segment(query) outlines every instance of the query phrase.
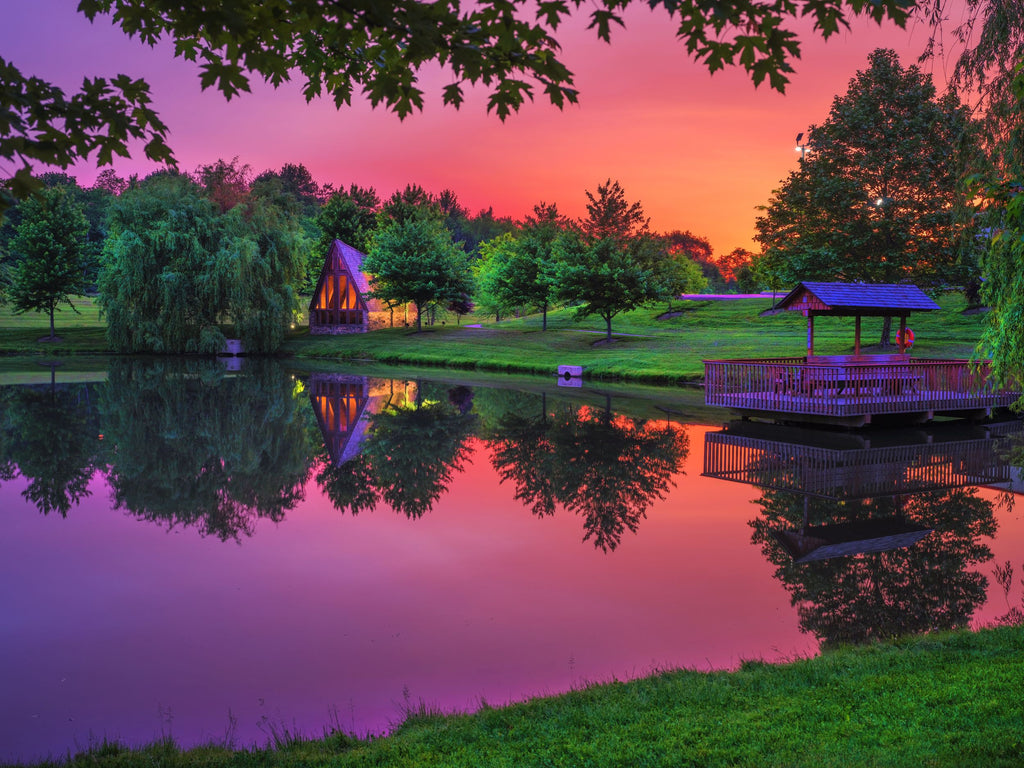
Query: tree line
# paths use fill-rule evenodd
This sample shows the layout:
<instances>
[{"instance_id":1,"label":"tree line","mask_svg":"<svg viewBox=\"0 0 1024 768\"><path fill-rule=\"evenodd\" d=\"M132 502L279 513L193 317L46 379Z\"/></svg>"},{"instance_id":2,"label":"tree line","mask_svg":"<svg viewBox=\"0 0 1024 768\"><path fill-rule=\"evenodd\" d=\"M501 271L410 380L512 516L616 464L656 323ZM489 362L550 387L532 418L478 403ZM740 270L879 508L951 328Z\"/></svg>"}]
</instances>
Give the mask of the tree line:
<instances>
[{"instance_id":1,"label":"tree line","mask_svg":"<svg viewBox=\"0 0 1024 768\"><path fill-rule=\"evenodd\" d=\"M363 267L372 275L374 296L389 304L415 303L419 322L449 313L463 315L478 307L500 318L511 313L540 311L545 319L552 306L573 305L579 318L594 315L604 318L610 339L612 317L630 309L707 288L722 290L750 287L749 254L740 250L716 260L706 239L688 232L654 233L639 202L629 202L622 187L611 179L587 194L587 216L577 222L561 214L554 203L541 202L522 222L495 215L491 207L472 215L449 189L435 195L412 183L383 200L372 187L320 185L303 165L293 164L257 174L236 158L198 167L192 174L163 169L144 178L123 179L106 169L88 189L63 172L42 175L43 190L10 209L0 232L0 287L16 312L39 311L50 316L50 339L55 336L55 314L62 305L75 310L73 296L95 292L106 320L108 344L119 352L212 353L221 349L229 332L253 352L274 351L294 324L301 297L312 292L331 242L338 238L368 255Z\"/></svg>"}]
</instances>

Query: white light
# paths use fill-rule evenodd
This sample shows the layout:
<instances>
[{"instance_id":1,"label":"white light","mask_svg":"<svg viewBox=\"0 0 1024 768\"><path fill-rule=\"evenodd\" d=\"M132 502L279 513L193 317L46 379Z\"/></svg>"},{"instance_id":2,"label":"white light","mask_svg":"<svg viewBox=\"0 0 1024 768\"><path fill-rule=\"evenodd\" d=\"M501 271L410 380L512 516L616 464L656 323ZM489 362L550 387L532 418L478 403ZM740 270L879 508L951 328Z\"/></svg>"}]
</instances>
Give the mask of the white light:
<instances>
[{"instance_id":1,"label":"white light","mask_svg":"<svg viewBox=\"0 0 1024 768\"><path fill-rule=\"evenodd\" d=\"M880 197L876 199L875 204L877 206L882 206L884 202L884 198Z\"/></svg>"}]
</instances>

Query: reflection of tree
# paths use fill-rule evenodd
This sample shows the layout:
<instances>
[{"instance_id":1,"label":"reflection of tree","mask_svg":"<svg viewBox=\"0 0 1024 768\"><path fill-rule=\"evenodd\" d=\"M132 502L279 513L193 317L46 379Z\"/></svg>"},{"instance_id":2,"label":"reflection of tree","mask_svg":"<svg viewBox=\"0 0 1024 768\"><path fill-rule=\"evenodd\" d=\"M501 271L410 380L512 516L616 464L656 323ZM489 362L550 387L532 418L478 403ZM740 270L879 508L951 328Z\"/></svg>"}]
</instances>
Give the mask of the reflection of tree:
<instances>
[{"instance_id":1,"label":"reflection of tree","mask_svg":"<svg viewBox=\"0 0 1024 768\"><path fill-rule=\"evenodd\" d=\"M531 418L520 412L509 412L500 420L491 444L493 465L498 472L502 482L511 481L515 484L515 499L529 506L534 515L541 517L554 514L557 498L554 447L548 436L551 425L542 411L540 418Z\"/></svg>"},{"instance_id":2,"label":"reflection of tree","mask_svg":"<svg viewBox=\"0 0 1024 768\"><path fill-rule=\"evenodd\" d=\"M28 484L22 495L43 513L57 512L63 517L89 493L87 486L94 471L98 432L89 387L84 385L44 387L7 387L0 390L0 480L11 480L19 474L26 478Z\"/></svg>"},{"instance_id":3,"label":"reflection of tree","mask_svg":"<svg viewBox=\"0 0 1024 768\"><path fill-rule=\"evenodd\" d=\"M593 539L595 546L607 551L616 549L626 529L634 533L655 498L663 498L688 451L687 434L673 425L614 415L607 409L599 413L587 407L568 406L557 409L549 419L542 409L540 418L531 419L519 413L507 415L500 423L492 442L492 463L503 479L514 482L516 499L531 506L535 515L553 514L556 502L584 517L585 540Z\"/></svg>"},{"instance_id":4,"label":"reflection of tree","mask_svg":"<svg viewBox=\"0 0 1024 768\"><path fill-rule=\"evenodd\" d=\"M964 626L984 599L987 579L971 569L993 557L982 538L994 536L996 527L992 503L980 498L973 489L954 489L894 498L849 502L811 498L788 492L766 491L760 500L764 514L751 522L754 542L761 544L764 554L776 567L775 575L791 593L791 601L798 609L801 627L821 639L826 645L851 642ZM798 529L803 523L806 502L813 525L843 522L858 518L901 515L934 531L911 547L796 564L770 534L771 529Z\"/></svg>"},{"instance_id":5,"label":"reflection of tree","mask_svg":"<svg viewBox=\"0 0 1024 768\"><path fill-rule=\"evenodd\" d=\"M337 510L347 510L353 515L372 509L380 499L367 457L361 454L339 466L334 464L324 450L315 479L318 485Z\"/></svg>"},{"instance_id":6,"label":"reflection of tree","mask_svg":"<svg viewBox=\"0 0 1024 768\"><path fill-rule=\"evenodd\" d=\"M1002 564L996 563L993 568L993 576L1002 591L1007 611L991 622L989 626L1015 626L1024 624L1024 594L1022 594L1019 605L1012 604L1011 595L1014 585L1014 568L1010 561L1006 560ZM1018 582L1024 589L1024 574Z\"/></svg>"},{"instance_id":7,"label":"reflection of tree","mask_svg":"<svg viewBox=\"0 0 1024 768\"><path fill-rule=\"evenodd\" d=\"M270 361L248 360L244 375L230 376L213 361L161 361L156 363L121 361L113 363L101 402L108 439L116 447L109 456L109 478L115 504L140 518L164 523L169 527L194 525L205 535L215 535L222 540L237 539L240 533L251 535L256 519L264 517L278 522L302 497L310 446L305 400L294 391L294 382Z\"/></svg>"},{"instance_id":8,"label":"reflection of tree","mask_svg":"<svg viewBox=\"0 0 1024 768\"><path fill-rule=\"evenodd\" d=\"M364 453L372 476L381 498L395 509L410 518L418 518L430 510L447 488L454 472L461 471L467 454L466 441L477 421L471 413L464 413L447 401L424 399L416 406L399 406L390 404L372 418L370 434Z\"/></svg>"}]
</instances>

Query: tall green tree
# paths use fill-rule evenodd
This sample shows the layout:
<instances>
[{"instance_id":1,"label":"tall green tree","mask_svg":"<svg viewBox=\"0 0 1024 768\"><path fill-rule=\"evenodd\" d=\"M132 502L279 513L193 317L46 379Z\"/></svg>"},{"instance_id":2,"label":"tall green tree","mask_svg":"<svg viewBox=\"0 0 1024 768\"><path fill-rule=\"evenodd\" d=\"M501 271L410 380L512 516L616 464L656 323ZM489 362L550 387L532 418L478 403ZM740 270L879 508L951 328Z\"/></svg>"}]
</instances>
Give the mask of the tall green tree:
<instances>
[{"instance_id":1,"label":"tall green tree","mask_svg":"<svg viewBox=\"0 0 1024 768\"><path fill-rule=\"evenodd\" d=\"M107 234L107 220L108 210L114 194L105 187L98 185L88 188L83 188L74 177L62 172L48 172L39 176L45 187L63 187L76 205L81 207L88 223L88 230L83 253L87 290L94 289L104 242Z\"/></svg>"},{"instance_id":2,"label":"tall green tree","mask_svg":"<svg viewBox=\"0 0 1024 768\"><path fill-rule=\"evenodd\" d=\"M593 315L601 317L606 323L606 341L612 341L612 319L621 312L630 311L664 296L665 282L659 274L657 259L663 252L662 244L650 235L648 221L639 202L629 203L620 185L610 180L599 186L596 195L588 191L588 215L581 223L581 232L567 232L556 239L553 247L556 261L557 298L576 305L574 318L581 319Z\"/></svg>"},{"instance_id":3,"label":"tall green tree","mask_svg":"<svg viewBox=\"0 0 1024 768\"><path fill-rule=\"evenodd\" d=\"M963 285L978 273L973 225L964 214L966 202L962 179L964 170L979 152L969 113L952 91L938 97L930 76L915 66L903 67L894 51L878 49L869 56L869 67L854 76L845 94L836 97L824 123L811 126L806 155L773 196L756 223L757 238L766 253L758 266L789 284L802 280L839 280L884 283L911 281L926 286Z\"/></svg>"},{"instance_id":4,"label":"tall green tree","mask_svg":"<svg viewBox=\"0 0 1024 768\"><path fill-rule=\"evenodd\" d=\"M669 313L671 312L673 300L686 293L700 293L708 287L709 281L704 275L701 265L682 252L671 250L665 246L664 238L654 237L649 239L647 249L650 258L653 258L654 275L657 284L656 291L660 298L667 300Z\"/></svg>"},{"instance_id":5,"label":"tall green tree","mask_svg":"<svg viewBox=\"0 0 1024 768\"><path fill-rule=\"evenodd\" d=\"M979 344L979 350L984 357L991 357L993 373L1001 383L1017 386L1024 377L1024 336L1020 333L1024 320L1024 192L1020 178L1009 177L1001 181L991 180L976 189L984 196L986 220L992 224L988 248L982 259L984 281L982 289L982 299L992 309L986 316L986 326ZM1021 407L1024 403L1023 397L1016 406Z\"/></svg>"},{"instance_id":6,"label":"tall green tree","mask_svg":"<svg viewBox=\"0 0 1024 768\"><path fill-rule=\"evenodd\" d=\"M315 215L319 210L319 202L311 204L300 197L284 176L270 172L265 172L252 181L247 198L247 203L249 207L257 206L276 210L294 226L290 228L295 239L295 248L302 275L298 289L302 294L311 294L322 270L325 252L318 247L322 234Z\"/></svg>"},{"instance_id":7,"label":"tall green tree","mask_svg":"<svg viewBox=\"0 0 1024 768\"><path fill-rule=\"evenodd\" d=\"M980 354L991 357L995 374L999 380L1017 386L1024 377L1024 340L1020 332L1024 310L1024 123L1024 6L1012 0L971 0L970 6L978 15L980 23L972 16L956 30L957 39L967 42L956 64L953 81L966 93L980 98L984 140L988 163L971 181L970 188L981 201L979 217L989 237L982 260L983 280L980 299L992 309L986 316L987 326L979 346Z\"/></svg>"},{"instance_id":8,"label":"tall green tree","mask_svg":"<svg viewBox=\"0 0 1024 768\"><path fill-rule=\"evenodd\" d=\"M718 266L713 260L713 253L711 245L706 237L699 236L687 231L676 230L660 235L665 243L667 252L674 256L684 256L698 265L708 285L712 291L718 291L725 290L725 281Z\"/></svg>"},{"instance_id":9,"label":"tall green tree","mask_svg":"<svg viewBox=\"0 0 1024 768\"><path fill-rule=\"evenodd\" d=\"M314 216L321 207L322 198L325 196L321 187L304 164L285 163L278 171L267 170L257 175L252 182L253 187L259 184L276 182L283 193L290 196L296 203L304 215Z\"/></svg>"},{"instance_id":10,"label":"tall green tree","mask_svg":"<svg viewBox=\"0 0 1024 768\"><path fill-rule=\"evenodd\" d=\"M431 303L444 305L471 292L471 274L465 253L451 241L450 233L439 219L412 216L386 224L375 236L362 267L371 277L373 297L392 305L414 303L417 311L417 332L421 332L423 311Z\"/></svg>"},{"instance_id":11,"label":"tall green tree","mask_svg":"<svg viewBox=\"0 0 1024 768\"><path fill-rule=\"evenodd\" d=\"M516 234L507 233L480 245L480 260L477 265L478 289L484 297L483 303L490 308L505 311L521 308L538 309L542 312L542 330L546 330L548 309L555 299L557 283L554 250L554 242L558 235L570 226L569 220L558 212L556 205L543 203L534 206L533 215L528 217Z\"/></svg>"},{"instance_id":12,"label":"tall green tree","mask_svg":"<svg viewBox=\"0 0 1024 768\"><path fill-rule=\"evenodd\" d=\"M439 200L417 183L409 183L401 190L397 190L380 206L378 226L382 227L391 222L404 222L410 219L429 219L438 221L443 223L445 214L442 210Z\"/></svg>"},{"instance_id":13,"label":"tall green tree","mask_svg":"<svg viewBox=\"0 0 1024 768\"><path fill-rule=\"evenodd\" d=\"M339 239L365 254L368 250L370 238L375 229L380 200L374 188L362 188L352 183L347 191L342 190L335 193L327 200L317 214L317 223L322 233L318 246L321 261L326 254L333 240Z\"/></svg>"},{"instance_id":14,"label":"tall green tree","mask_svg":"<svg viewBox=\"0 0 1024 768\"><path fill-rule=\"evenodd\" d=\"M21 204L21 218L9 247L16 262L12 271L10 293L15 313L31 311L48 313L51 340L56 339L54 314L62 304L77 312L71 298L85 290L85 248L89 227L83 211L64 187L47 188Z\"/></svg>"}]
</instances>

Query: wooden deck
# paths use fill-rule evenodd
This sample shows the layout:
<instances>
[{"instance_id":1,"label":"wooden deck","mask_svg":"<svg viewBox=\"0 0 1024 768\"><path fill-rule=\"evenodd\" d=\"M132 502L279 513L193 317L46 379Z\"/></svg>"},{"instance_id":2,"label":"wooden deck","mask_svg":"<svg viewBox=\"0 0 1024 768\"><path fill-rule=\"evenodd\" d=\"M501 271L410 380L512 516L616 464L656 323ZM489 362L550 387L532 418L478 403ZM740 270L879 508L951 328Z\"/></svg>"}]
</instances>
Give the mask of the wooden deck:
<instances>
[{"instance_id":1,"label":"wooden deck","mask_svg":"<svg viewBox=\"0 0 1024 768\"><path fill-rule=\"evenodd\" d=\"M862 426L881 416L902 416L926 422L938 415L954 415L980 418L991 414L992 409L1009 406L1019 398L1020 392L999 390L992 384L986 365L963 360L917 360L904 356L891 356L894 362L865 362L863 357L850 356L846 358L790 358L705 361L705 404L735 409L743 415L779 420L817 422Z\"/></svg>"},{"instance_id":2,"label":"wooden deck","mask_svg":"<svg viewBox=\"0 0 1024 768\"><path fill-rule=\"evenodd\" d=\"M1003 457L1009 440L1024 437L1024 423L1016 421L980 426L954 422L874 433L841 433L751 422L732 422L723 431L705 434L703 476L821 498L848 500L874 498L1004 483L1011 479L1011 469Z\"/></svg>"}]
</instances>

